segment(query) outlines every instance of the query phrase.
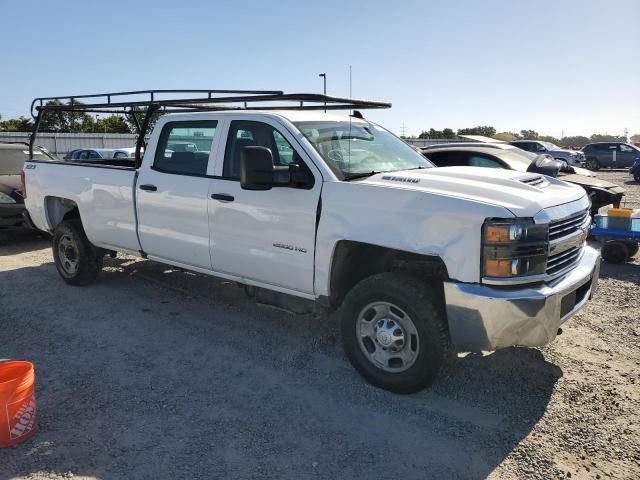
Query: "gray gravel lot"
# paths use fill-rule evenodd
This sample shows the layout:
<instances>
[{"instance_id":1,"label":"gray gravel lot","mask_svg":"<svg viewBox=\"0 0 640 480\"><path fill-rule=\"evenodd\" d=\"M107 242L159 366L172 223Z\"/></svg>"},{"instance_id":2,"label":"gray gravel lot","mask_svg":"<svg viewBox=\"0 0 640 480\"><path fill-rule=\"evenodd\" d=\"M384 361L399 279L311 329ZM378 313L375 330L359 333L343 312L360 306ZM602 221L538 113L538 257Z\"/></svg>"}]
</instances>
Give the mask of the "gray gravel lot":
<instances>
[{"instance_id":1,"label":"gray gravel lot","mask_svg":"<svg viewBox=\"0 0 640 480\"><path fill-rule=\"evenodd\" d=\"M98 283L84 288L69 287L60 280L53 265L48 239L29 232L0 233L0 358L28 359L36 363L39 431L30 441L11 449L0 449L0 480L11 478L289 478L640 478L640 260L620 266L603 265L597 298L564 326L564 334L542 349L511 348L485 355L466 355L452 360L431 390L408 396L395 395L367 385L348 364L340 349L336 319L292 315L255 306L236 285L135 258L110 259ZM600 177L626 185L628 204L640 208L640 187L624 172L600 172Z\"/></svg>"}]
</instances>

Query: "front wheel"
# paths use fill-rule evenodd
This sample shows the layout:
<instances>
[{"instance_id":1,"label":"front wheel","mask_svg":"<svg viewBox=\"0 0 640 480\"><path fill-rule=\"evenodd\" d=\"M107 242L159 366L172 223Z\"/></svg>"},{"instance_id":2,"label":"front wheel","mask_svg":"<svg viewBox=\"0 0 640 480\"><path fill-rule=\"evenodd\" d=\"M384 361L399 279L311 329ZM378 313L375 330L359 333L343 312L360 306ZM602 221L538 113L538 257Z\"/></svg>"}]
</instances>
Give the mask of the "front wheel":
<instances>
[{"instance_id":1,"label":"front wheel","mask_svg":"<svg viewBox=\"0 0 640 480\"><path fill-rule=\"evenodd\" d=\"M61 223L55 230L52 246L55 265L62 279L69 284L76 286L86 285L96 279L103 266L103 257L89 241L79 221L74 220Z\"/></svg>"},{"instance_id":2,"label":"front wheel","mask_svg":"<svg viewBox=\"0 0 640 480\"><path fill-rule=\"evenodd\" d=\"M626 243L624 241L614 240L606 241L601 250L601 254L603 259L608 263L617 264L625 262L629 257L629 250Z\"/></svg>"},{"instance_id":3,"label":"front wheel","mask_svg":"<svg viewBox=\"0 0 640 480\"><path fill-rule=\"evenodd\" d=\"M392 273L381 273L364 279L351 290L346 297L340 313L342 340L345 353L356 370L371 384L396 393L415 393L431 384L447 356L449 340L445 317L442 306L426 284L407 275Z\"/></svg>"}]
</instances>

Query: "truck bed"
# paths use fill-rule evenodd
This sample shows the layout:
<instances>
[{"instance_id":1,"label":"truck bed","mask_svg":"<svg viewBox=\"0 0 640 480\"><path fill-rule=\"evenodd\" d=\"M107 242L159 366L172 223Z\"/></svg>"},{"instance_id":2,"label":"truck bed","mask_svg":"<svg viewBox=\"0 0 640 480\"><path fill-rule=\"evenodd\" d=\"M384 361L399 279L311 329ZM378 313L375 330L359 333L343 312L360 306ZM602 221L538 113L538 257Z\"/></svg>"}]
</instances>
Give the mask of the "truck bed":
<instances>
[{"instance_id":1,"label":"truck bed","mask_svg":"<svg viewBox=\"0 0 640 480\"><path fill-rule=\"evenodd\" d=\"M134 185L137 174L135 167L131 162L124 160L112 160L93 163L60 161L53 162L37 161L29 161L25 163L25 172L27 176L27 197L25 201L33 222L41 230L52 231L57 222L67 215L72 215L73 208L77 207L81 217L93 220L83 225L87 236L94 245L108 249L118 249L138 252L139 246L136 231L136 221L134 201Z\"/></svg>"}]
</instances>

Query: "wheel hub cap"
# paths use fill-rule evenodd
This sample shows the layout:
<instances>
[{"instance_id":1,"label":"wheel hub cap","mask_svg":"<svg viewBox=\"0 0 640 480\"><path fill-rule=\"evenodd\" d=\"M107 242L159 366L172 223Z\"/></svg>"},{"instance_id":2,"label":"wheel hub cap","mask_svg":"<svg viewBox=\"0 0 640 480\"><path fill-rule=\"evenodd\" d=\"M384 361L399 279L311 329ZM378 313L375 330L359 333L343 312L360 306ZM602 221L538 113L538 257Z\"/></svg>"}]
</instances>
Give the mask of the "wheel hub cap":
<instances>
[{"instance_id":1,"label":"wheel hub cap","mask_svg":"<svg viewBox=\"0 0 640 480\"><path fill-rule=\"evenodd\" d=\"M378 368L390 372L401 372L412 366L419 354L419 342L417 330L411 318L401 309L392 303L382 301L369 304L360 312L356 324L356 332L361 350L369 361Z\"/></svg>"}]
</instances>

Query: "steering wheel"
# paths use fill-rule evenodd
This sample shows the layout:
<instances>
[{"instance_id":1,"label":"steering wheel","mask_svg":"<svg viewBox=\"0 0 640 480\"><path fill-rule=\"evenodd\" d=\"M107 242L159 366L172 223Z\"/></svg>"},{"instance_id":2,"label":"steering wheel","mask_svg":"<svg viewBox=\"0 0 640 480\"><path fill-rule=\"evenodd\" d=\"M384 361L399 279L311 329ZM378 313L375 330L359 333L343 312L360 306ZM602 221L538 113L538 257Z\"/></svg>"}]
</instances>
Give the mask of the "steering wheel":
<instances>
[{"instance_id":1,"label":"steering wheel","mask_svg":"<svg viewBox=\"0 0 640 480\"><path fill-rule=\"evenodd\" d=\"M345 154L344 150L340 149L332 149L327 153L327 157L331 160L339 163L343 163Z\"/></svg>"}]
</instances>

